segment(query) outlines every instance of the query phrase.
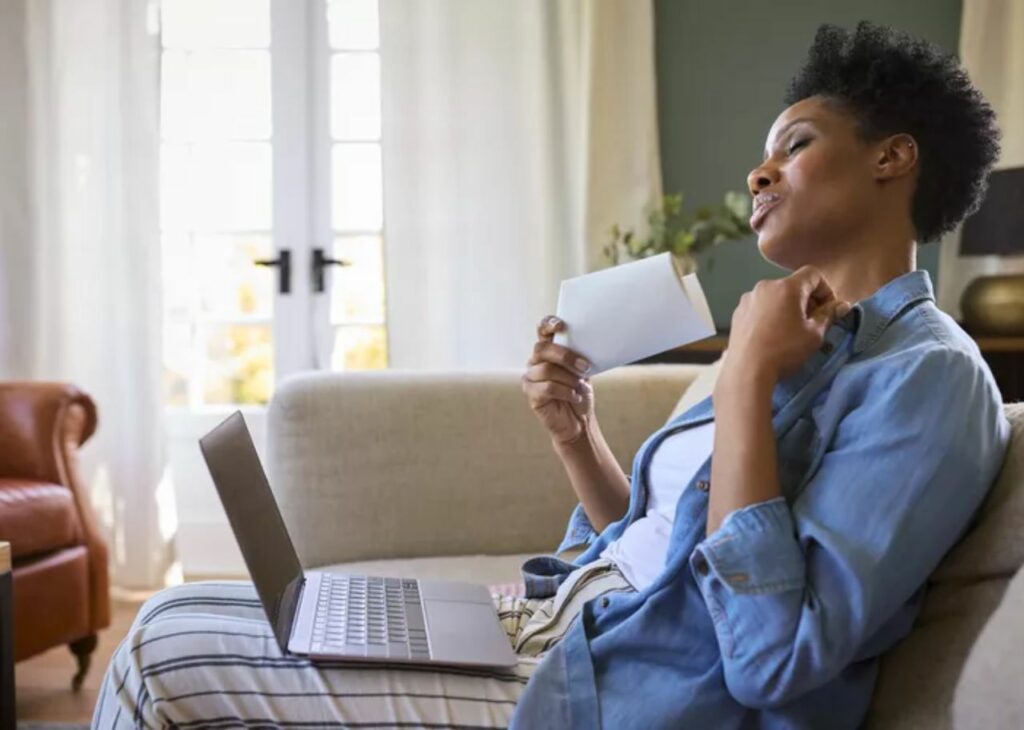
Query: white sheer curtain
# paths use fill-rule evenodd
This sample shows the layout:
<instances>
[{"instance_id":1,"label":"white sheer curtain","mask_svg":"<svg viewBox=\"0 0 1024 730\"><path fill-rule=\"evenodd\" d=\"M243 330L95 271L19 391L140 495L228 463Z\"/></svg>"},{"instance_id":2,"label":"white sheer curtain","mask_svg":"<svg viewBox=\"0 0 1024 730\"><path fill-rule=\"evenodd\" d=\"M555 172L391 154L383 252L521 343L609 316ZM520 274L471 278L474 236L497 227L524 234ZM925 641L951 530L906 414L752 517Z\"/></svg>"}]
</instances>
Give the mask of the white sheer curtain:
<instances>
[{"instance_id":1,"label":"white sheer curtain","mask_svg":"<svg viewBox=\"0 0 1024 730\"><path fill-rule=\"evenodd\" d=\"M960 39L960 59L974 83L991 103L997 114L1002 133L1002 153L995 169L1024 166L1024 3L1020 0L963 0ZM1024 255L1005 257L991 255L981 256L959 256L959 228L941 242L937 298L939 306L956 318L961 318L960 300L965 287L977 276L1024 272Z\"/></svg>"},{"instance_id":2,"label":"white sheer curtain","mask_svg":"<svg viewBox=\"0 0 1024 730\"><path fill-rule=\"evenodd\" d=\"M644 0L380 0L381 34L385 228L390 361L395 368L482 369L525 366L540 317L554 312L560 279L604 267L600 252L612 223L642 223L644 209L662 193L657 133L652 2Z\"/></svg>"},{"instance_id":3,"label":"white sheer curtain","mask_svg":"<svg viewBox=\"0 0 1024 730\"><path fill-rule=\"evenodd\" d=\"M173 560L173 495L164 477L165 462L161 396L161 305L158 224L158 147L159 29L156 3L149 0L1 0L0 5L0 78L4 125L0 148L5 173L0 178L0 378L70 380L96 398L99 415L99 430L83 451L83 464L100 520L109 532L113 583L134 589L161 585Z\"/></svg>"}]
</instances>

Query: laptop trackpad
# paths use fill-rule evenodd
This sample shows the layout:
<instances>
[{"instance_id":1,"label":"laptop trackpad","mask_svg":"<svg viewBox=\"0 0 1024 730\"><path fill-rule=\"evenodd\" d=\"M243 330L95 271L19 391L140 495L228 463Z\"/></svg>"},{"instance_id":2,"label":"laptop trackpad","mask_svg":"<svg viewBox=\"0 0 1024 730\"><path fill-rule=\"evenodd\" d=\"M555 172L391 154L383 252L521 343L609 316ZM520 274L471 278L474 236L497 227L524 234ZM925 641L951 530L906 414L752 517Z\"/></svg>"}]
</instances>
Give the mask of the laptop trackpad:
<instances>
[{"instance_id":1,"label":"laptop trackpad","mask_svg":"<svg viewBox=\"0 0 1024 730\"><path fill-rule=\"evenodd\" d=\"M467 603L451 601L438 601L430 600L423 603L431 646L431 657L434 661L481 664L496 666L511 666L517 662L506 635L497 618L493 604Z\"/></svg>"}]
</instances>

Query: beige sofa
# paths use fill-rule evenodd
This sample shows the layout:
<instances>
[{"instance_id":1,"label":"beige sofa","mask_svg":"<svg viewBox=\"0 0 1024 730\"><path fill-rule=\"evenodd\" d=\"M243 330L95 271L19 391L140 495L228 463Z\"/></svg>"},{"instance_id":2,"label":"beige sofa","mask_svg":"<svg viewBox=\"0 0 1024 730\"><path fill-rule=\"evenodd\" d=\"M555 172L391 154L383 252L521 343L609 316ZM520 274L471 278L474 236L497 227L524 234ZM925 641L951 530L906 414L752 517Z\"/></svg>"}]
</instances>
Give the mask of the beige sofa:
<instances>
[{"instance_id":1,"label":"beige sofa","mask_svg":"<svg viewBox=\"0 0 1024 730\"><path fill-rule=\"evenodd\" d=\"M551 551L559 542L575 499L560 462L520 390L520 371L442 373L386 371L373 373L311 374L294 377L280 385L269 408L268 459L271 480L300 557L306 567L339 566L372 574L466 580L489 584L517 581L523 559ZM1024 728L1024 571L1010 582L1024 560L1024 444L1024 404L1006 405L1015 435L1006 464L976 526L948 555L935 574L915 631L883 658L868 728ZM658 365L621 368L593 378L601 427L623 470L629 471L633 456L645 438L670 417L710 394L721 361L715 365Z\"/></svg>"}]
</instances>

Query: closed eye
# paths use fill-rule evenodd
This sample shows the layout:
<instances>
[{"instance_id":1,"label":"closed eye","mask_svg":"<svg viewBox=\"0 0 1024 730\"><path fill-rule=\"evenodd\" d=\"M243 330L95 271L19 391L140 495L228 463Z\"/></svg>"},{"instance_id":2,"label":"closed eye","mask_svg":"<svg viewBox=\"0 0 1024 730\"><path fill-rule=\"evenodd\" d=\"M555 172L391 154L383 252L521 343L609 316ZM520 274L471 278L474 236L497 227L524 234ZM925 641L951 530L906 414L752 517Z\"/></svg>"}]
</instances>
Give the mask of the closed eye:
<instances>
[{"instance_id":1,"label":"closed eye","mask_svg":"<svg viewBox=\"0 0 1024 730\"><path fill-rule=\"evenodd\" d=\"M787 153L788 155L792 155L796 150L806 145L810 140L806 138L795 142L788 148Z\"/></svg>"}]
</instances>

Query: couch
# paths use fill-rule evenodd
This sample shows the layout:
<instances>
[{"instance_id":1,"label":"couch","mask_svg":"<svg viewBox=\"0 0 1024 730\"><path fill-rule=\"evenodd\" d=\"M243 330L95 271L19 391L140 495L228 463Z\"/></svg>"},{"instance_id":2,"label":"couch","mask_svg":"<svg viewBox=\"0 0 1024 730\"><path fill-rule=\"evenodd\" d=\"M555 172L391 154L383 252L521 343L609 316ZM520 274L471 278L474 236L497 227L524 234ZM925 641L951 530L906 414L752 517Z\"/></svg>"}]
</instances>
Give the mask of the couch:
<instances>
[{"instance_id":1,"label":"couch","mask_svg":"<svg viewBox=\"0 0 1024 730\"><path fill-rule=\"evenodd\" d=\"M20 661L57 646L68 645L79 666L71 681L75 690L81 686L97 642L97 632L110 624L110 602L107 546L98 529L78 466L78 450L97 429L96 405L88 395L69 383L1 382L0 387L0 539L11 544L13 563L14 660Z\"/></svg>"},{"instance_id":2,"label":"couch","mask_svg":"<svg viewBox=\"0 0 1024 730\"><path fill-rule=\"evenodd\" d=\"M267 455L270 480L304 566L395 576L464 580L490 585L518 581L520 564L528 557L549 552L559 543L575 499L560 462L520 390L521 370L481 372L384 372L302 374L281 382L269 406ZM952 549L932 576L925 603L913 632L883 657L867 727L924 729L1024 727L1024 659L1024 628L1019 617L1024 606L1024 500L1024 403L1004 406L1013 426L1013 440L1004 468L972 530ZM629 471L634 454L646 437L671 417L710 395L722 360L712 365L650 365L621 368L593 377L597 409L603 433L624 471ZM1002 638L1016 632L1017 645L1007 647ZM1004 595L1017 605L999 607Z\"/></svg>"}]
</instances>

